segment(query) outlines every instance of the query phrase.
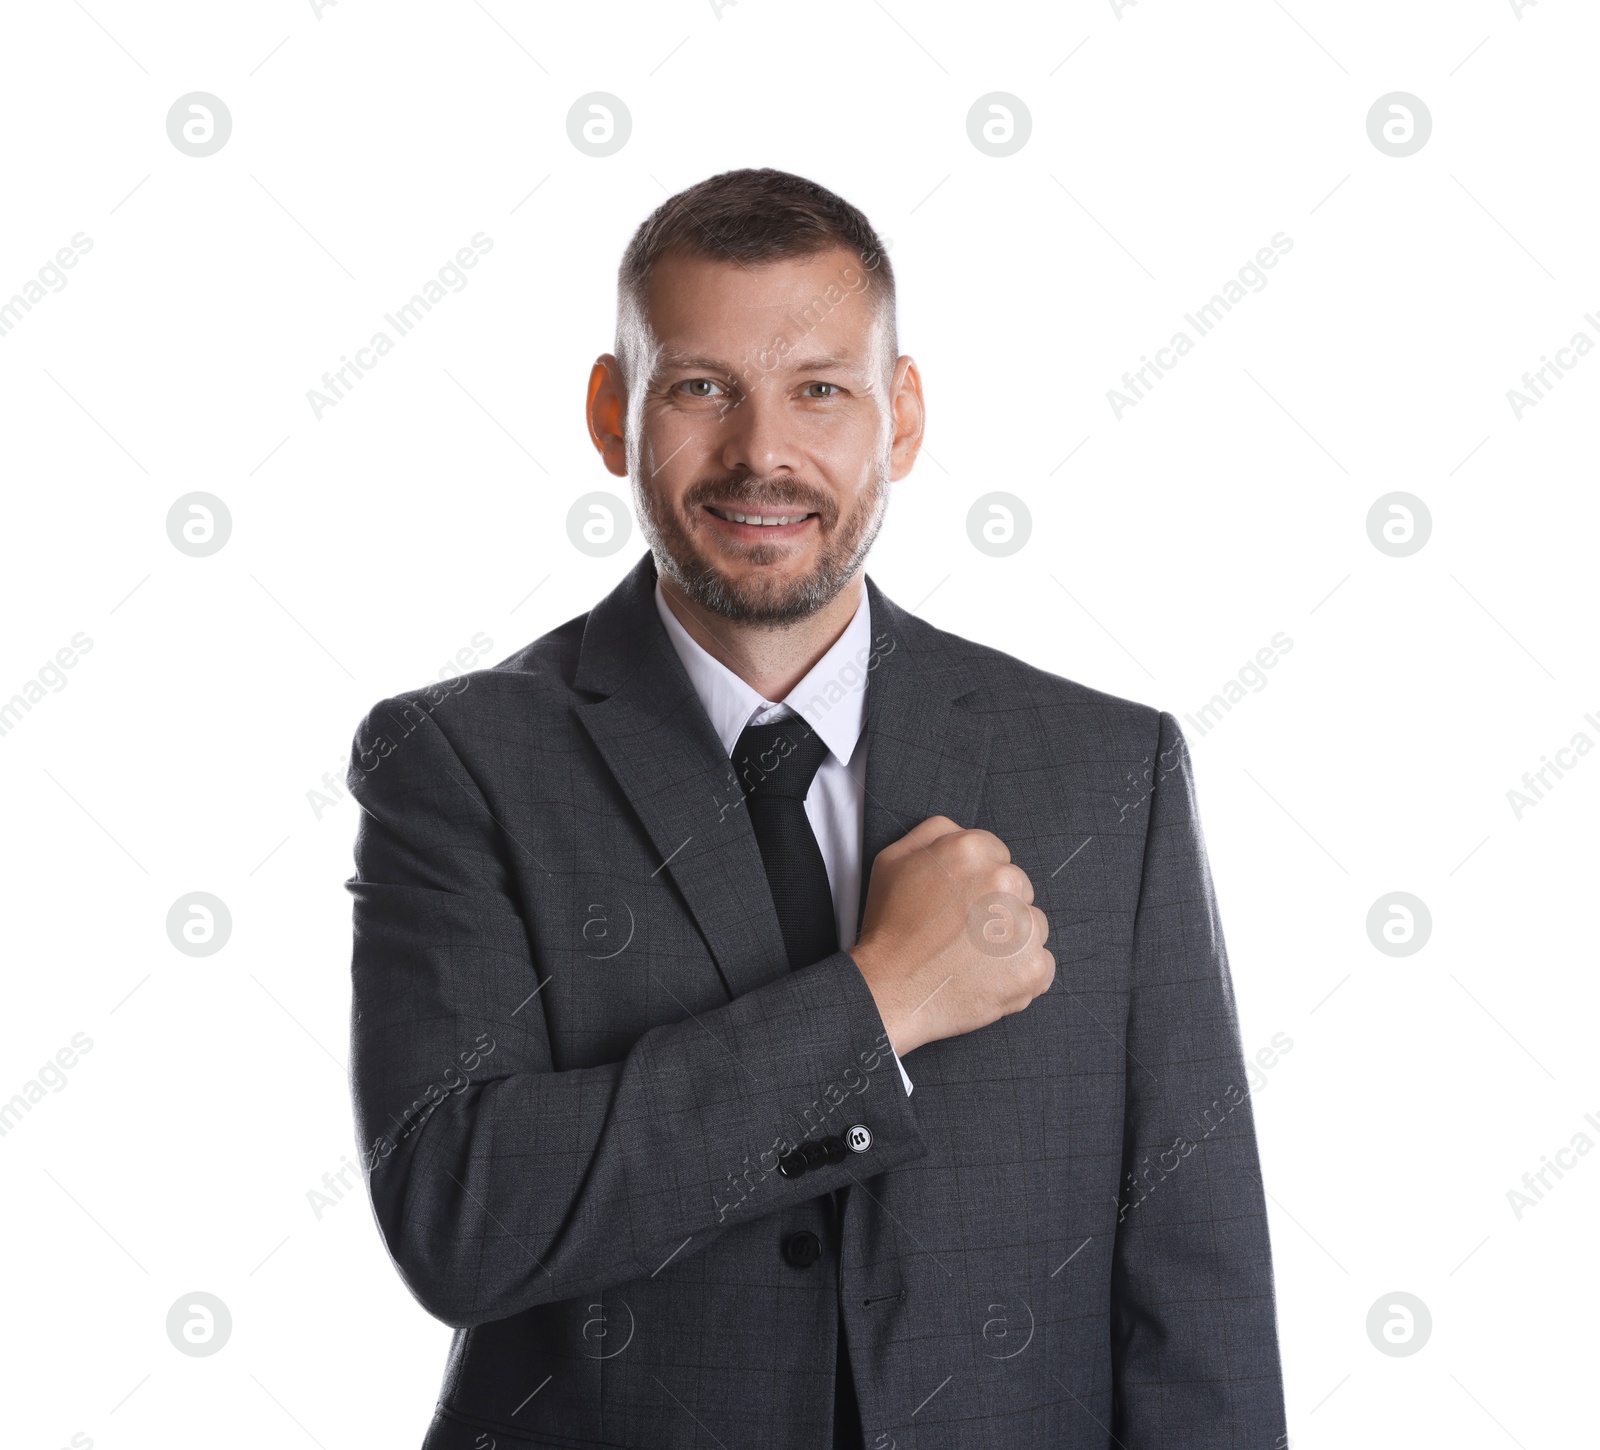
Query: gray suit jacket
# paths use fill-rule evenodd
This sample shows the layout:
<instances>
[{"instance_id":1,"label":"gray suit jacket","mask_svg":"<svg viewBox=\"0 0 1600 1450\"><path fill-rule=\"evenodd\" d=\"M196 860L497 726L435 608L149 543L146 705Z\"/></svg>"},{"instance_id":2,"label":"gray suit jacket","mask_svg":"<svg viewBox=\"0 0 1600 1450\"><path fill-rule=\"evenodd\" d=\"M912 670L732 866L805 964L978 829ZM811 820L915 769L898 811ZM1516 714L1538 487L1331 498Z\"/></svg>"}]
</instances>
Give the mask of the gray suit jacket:
<instances>
[{"instance_id":1,"label":"gray suit jacket","mask_svg":"<svg viewBox=\"0 0 1600 1450\"><path fill-rule=\"evenodd\" d=\"M913 1054L914 1098L904 1094L872 996L846 952L791 972L739 784L655 611L649 554L606 599L495 667L381 702L358 727L348 781L361 809L354 877L353 1097L375 1216L400 1275L426 1310L457 1329L426 1450L537 1446L818 1450L828 1444L840 1301L869 1450L1004 1447L1279 1450L1286 1438L1267 1226L1227 957L1198 825L1188 750L1172 716L1089 689L920 622L867 582L872 612L864 862L930 814L995 831L1033 881L1059 967L1053 986L1022 1012ZM776 1169L789 1150L861 1127L871 1145L791 1179ZM821 1240L821 1259L798 1267L784 1247L806 1230Z\"/></svg>"}]
</instances>

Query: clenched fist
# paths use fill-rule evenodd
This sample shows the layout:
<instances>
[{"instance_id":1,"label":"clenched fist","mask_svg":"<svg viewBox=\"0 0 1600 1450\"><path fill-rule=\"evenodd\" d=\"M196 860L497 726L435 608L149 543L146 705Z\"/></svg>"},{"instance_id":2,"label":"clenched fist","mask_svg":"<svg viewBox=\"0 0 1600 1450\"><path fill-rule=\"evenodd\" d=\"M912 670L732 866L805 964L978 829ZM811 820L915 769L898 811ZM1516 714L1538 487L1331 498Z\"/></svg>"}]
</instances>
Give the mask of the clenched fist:
<instances>
[{"instance_id":1,"label":"clenched fist","mask_svg":"<svg viewBox=\"0 0 1600 1450\"><path fill-rule=\"evenodd\" d=\"M1056 962L1044 945L1049 929L1044 913L1032 905L1034 891L1027 874L1013 863L1005 843L988 830L962 828L945 816L933 816L878 853L873 866L860 937L850 953L869 986L896 1053L903 1057L924 1043L967 1033L1025 1008L1054 981Z\"/></svg>"}]
</instances>

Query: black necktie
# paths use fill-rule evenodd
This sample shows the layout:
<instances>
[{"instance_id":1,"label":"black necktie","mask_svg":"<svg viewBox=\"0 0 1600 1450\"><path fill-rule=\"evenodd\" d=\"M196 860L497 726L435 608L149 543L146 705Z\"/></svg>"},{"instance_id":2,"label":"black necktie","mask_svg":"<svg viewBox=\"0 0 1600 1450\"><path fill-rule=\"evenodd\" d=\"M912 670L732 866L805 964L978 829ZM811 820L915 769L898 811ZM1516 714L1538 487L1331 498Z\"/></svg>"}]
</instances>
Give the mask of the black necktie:
<instances>
[{"instance_id":1,"label":"black necktie","mask_svg":"<svg viewBox=\"0 0 1600 1450\"><path fill-rule=\"evenodd\" d=\"M829 748L801 716L795 715L769 724L746 726L737 743L732 759L747 803L792 970L812 964L838 951L834 906L824 860L806 814L804 800Z\"/></svg>"},{"instance_id":2,"label":"black necktie","mask_svg":"<svg viewBox=\"0 0 1600 1450\"><path fill-rule=\"evenodd\" d=\"M839 950L834 905L823 857L803 805L812 782L829 749L801 716L794 715L768 724L747 726L738 738L732 758L743 791L779 921L791 970L813 964ZM838 1327L833 1437L834 1450L858 1450L863 1441L841 1307ZM843 1231L843 1189L834 1198L836 1225Z\"/></svg>"}]
</instances>

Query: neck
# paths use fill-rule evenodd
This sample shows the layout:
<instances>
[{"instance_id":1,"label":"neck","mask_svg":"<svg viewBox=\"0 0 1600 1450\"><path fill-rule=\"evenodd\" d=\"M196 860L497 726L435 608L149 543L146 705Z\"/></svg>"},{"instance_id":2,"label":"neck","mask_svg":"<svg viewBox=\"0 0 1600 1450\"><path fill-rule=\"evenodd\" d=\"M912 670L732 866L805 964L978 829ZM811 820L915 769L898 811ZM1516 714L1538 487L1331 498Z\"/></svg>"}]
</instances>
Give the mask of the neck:
<instances>
[{"instance_id":1,"label":"neck","mask_svg":"<svg viewBox=\"0 0 1600 1450\"><path fill-rule=\"evenodd\" d=\"M670 578L662 576L660 582L667 605L692 638L714 658L772 703L782 702L845 631L861 602L864 587L859 570L826 606L806 618L782 625L753 624L728 620L691 601Z\"/></svg>"}]
</instances>

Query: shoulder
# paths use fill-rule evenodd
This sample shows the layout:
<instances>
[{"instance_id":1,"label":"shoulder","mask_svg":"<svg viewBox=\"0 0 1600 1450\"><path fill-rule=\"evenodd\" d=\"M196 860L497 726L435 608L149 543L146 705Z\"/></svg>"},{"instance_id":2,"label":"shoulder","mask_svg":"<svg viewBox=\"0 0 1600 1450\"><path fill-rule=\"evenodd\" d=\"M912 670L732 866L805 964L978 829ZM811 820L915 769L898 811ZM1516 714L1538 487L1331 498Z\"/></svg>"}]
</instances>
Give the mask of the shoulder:
<instances>
[{"instance_id":1,"label":"shoulder","mask_svg":"<svg viewBox=\"0 0 1600 1450\"><path fill-rule=\"evenodd\" d=\"M1143 750L1180 735L1175 719L1157 706L1124 698L1039 667L1005 651L937 627L890 606L882 629L874 620L875 643L881 650L893 636L899 636L918 667L944 676L959 708L986 718L1001 742L1014 737L1071 739L1078 748L1113 747L1118 757L1135 748Z\"/></svg>"},{"instance_id":2,"label":"shoulder","mask_svg":"<svg viewBox=\"0 0 1600 1450\"><path fill-rule=\"evenodd\" d=\"M586 611L539 637L487 670L476 672L498 686L509 689L544 689L564 692L572 687L584 633L592 611Z\"/></svg>"},{"instance_id":3,"label":"shoulder","mask_svg":"<svg viewBox=\"0 0 1600 1450\"><path fill-rule=\"evenodd\" d=\"M987 733L987 766L994 800L999 782L1008 782L1012 800L1039 792L1077 792L1117 807L1116 828L1147 801L1158 800L1174 820L1196 816L1192 761L1182 728L1172 713L1157 706L1121 697L1033 665L1004 651L938 628L900 613L896 621L910 660L922 662L914 671L950 693L953 707L981 720ZM875 645L882 639L874 622Z\"/></svg>"},{"instance_id":4,"label":"shoulder","mask_svg":"<svg viewBox=\"0 0 1600 1450\"><path fill-rule=\"evenodd\" d=\"M565 713L572 689L582 637L588 613L569 620L490 667L470 671L397 692L376 703L365 715L356 731L355 754L387 754L383 745L411 735L424 722L435 726L458 751L474 738L501 733L512 721L535 725L552 710Z\"/></svg>"}]
</instances>

